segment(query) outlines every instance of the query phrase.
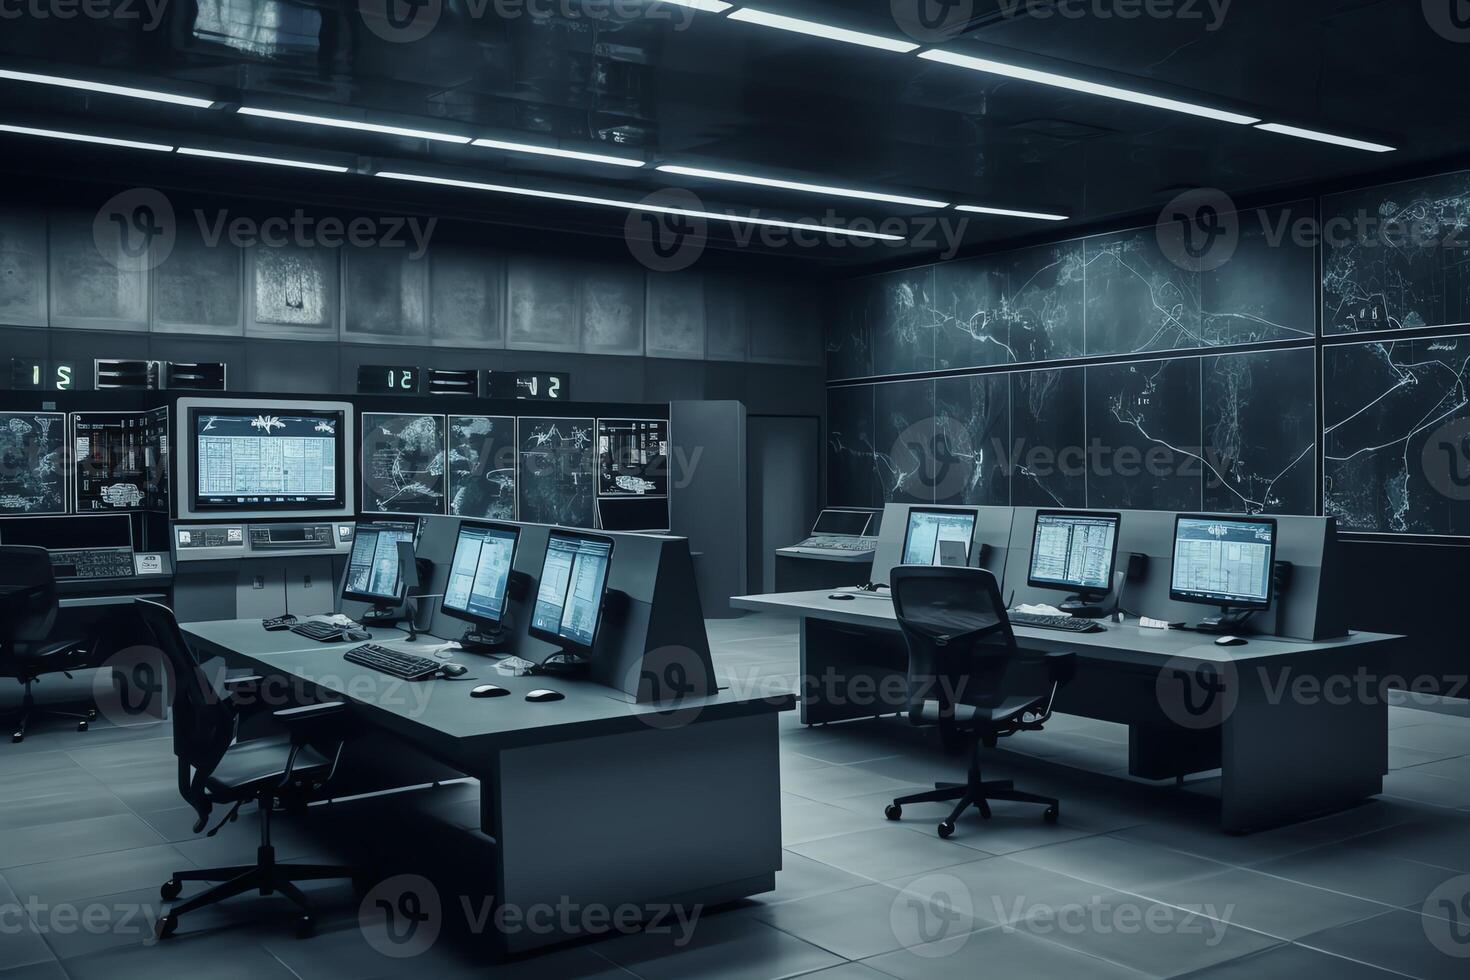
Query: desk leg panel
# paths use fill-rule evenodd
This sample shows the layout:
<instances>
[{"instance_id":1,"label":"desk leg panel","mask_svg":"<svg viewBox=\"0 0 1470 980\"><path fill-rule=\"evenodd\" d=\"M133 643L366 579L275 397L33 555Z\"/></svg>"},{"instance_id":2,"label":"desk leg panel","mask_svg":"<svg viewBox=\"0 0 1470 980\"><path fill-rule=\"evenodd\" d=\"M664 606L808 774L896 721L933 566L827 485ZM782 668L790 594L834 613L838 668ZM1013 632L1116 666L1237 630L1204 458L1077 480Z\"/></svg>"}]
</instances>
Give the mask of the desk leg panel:
<instances>
[{"instance_id":1,"label":"desk leg panel","mask_svg":"<svg viewBox=\"0 0 1470 980\"><path fill-rule=\"evenodd\" d=\"M562 922L592 922L592 913L614 923L636 906L643 919L674 914L671 904L721 904L774 888L774 875L781 865L779 762L776 713L716 721L700 721L683 728L645 731L507 750L499 754L494 793L482 794L484 829L498 841L498 902L526 922L533 915L551 919L550 927L519 928L501 937L507 951L518 952L585 936L587 931L562 929ZM545 910L578 909L570 918ZM696 909L680 908L686 917Z\"/></svg>"},{"instance_id":2,"label":"desk leg panel","mask_svg":"<svg viewBox=\"0 0 1470 980\"><path fill-rule=\"evenodd\" d=\"M801 622L800 721L808 725L901 713L907 711L907 654L900 633L890 630L870 630L804 617Z\"/></svg>"}]
</instances>

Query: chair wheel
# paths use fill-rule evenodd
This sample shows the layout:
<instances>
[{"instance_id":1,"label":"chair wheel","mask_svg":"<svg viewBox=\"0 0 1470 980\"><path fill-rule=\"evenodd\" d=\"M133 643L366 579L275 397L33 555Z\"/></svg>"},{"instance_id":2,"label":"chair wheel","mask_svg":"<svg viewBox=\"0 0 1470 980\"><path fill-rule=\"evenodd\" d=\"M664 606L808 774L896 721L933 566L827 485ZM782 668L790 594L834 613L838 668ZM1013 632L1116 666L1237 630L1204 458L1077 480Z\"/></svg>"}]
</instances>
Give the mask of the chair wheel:
<instances>
[{"instance_id":1,"label":"chair wheel","mask_svg":"<svg viewBox=\"0 0 1470 980\"><path fill-rule=\"evenodd\" d=\"M97 715L97 709L89 709L87 713L87 720L91 721L96 719Z\"/></svg>"},{"instance_id":2,"label":"chair wheel","mask_svg":"<svg viewBox=\"0 0 1470 980\"><path fill-rule=\"evenodd\" d=\"M182 883L174 879L170 879L163 884L160 889L161 898L166 901L172 901L180 896L182 889Z\"/></svg>"},{"instance_id":3,"label":"chair wheel","mask_svg":"<svg viewBox=\"0 0 1470 980\"><path fill-rule=\"evenodd\" d=\"M87 732L89 724L87 720L83 720L78 723L77 728L77 732Z\"/></svg>"},{"instance_id":4,"label":"chair wheel","mask_svg":"<svg viewBox=\"0 0 1470 980\"><path fill-rule=\"evenodd\" d=\"M948 839L955 833L955 825L953 821L945 820L938 825L938 834L941 839Z\"/></svg>"},{"instance_id":5,"label":"chair wheel","mask_svg":"<svg viewBox=\"0 0 1470 980\"><path fill-rule=\"evenodd\" d=\"M11 735L11 740L13 744L18 744L24 741L24 732L16 732Z\"/></svg>"},{"instance_id":6,"label":"chair wheel","mask_svg":"<svg viewBox=\"0 0 1470 980\"><path fill-rule=\"evenodd\" d=\"M155 927L155 938L160 941L169 938L176 930L178 923L178 916L170 914L159 919Z\"/></svg>"},{"instance_id":7,"label":"chair wheel","mask_svg":"<svg viewBox=\"0 0 1470 980\"><path fill-rule=\"evenodd\" d=\"M1054 824L1058 822L1059 816L1059 807L1055 805L1049 807L1044 811L1043 818L1048 824Z\"/></svg>"},{"instance_id":8,"label":"chair wheel","mask_svg":"<svg viewBox=\"0 0 1470 980\"><path fill-rule=\"evenodd\" d=\"M896 821L900 819L902 815L902 809L900 805L896 804L890 804L885 809L884 813L886 818L891 821Z\"/></svg>"},{"instance_id":9,"label":"chair wheel","mask_svg":"<svg viewBox=\"0 0 1470 980\"><path fill-rule=\"evenodd\" d=\"M313 917L308 914L303 914L297 919L296 928L296 934L298 938L307 938L314 934L315 924Z\"/></svg>"}]
</instances>

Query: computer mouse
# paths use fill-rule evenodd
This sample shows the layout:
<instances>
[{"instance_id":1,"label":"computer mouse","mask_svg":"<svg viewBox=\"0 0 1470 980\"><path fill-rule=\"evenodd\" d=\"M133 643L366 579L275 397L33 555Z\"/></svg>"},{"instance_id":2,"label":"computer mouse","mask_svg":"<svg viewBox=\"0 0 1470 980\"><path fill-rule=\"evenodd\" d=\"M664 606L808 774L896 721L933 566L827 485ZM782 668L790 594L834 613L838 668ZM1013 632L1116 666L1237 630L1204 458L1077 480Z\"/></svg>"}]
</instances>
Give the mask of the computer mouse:
<instances>
[{"instance_id":1,"label":"computer mouse","mask_svg":"<svg viewBox=\"0 0 1470 980\"><path fill-rule=\"evenodd\" d=\"M494 685L482 685L473 689L470 693L471 697L477 699L502 697L510 694L510 690Z\"/></svg>"},{"instance_id":2,"label":"computer mouse","mask_svg":"<svg viewBox=\"0 0 1470 980\"><path fill-rule=\"evenodd\" d=\"M456 663L445 663L440 669L445 676L450 678L464 676L469 670L468 666Z\"/></svg>"},{"instance_id":3,"label":"computer mouse","mask_svg":"<svg viewBox=\"0 0 1470 980\"><path fill-rule=\"evenodd\" d=\"M343 630L341 635L343 640L353 642L364 642L372 639L372 635L368 632L364 630Z\"/></svg>"},{"instance_id":4,"label":"computer mouse","mask_svg":"<svg viewBox=\"0 0 1470 980\"><path fill-rule=\"evenodd\" d=\"M845 601L852 601L855 597L850 594L845 594L836 593L828 595L828 598L832 600Z\"/></svg>"},{"instance_id":5,"label":"computer mouse","mask_svg":"<svg viewBox=\"0 0 1470 980\"><path fill-rule=\"evenodd\" d=\"M1246 645L1248 641L1239 637L1231 636L1222 636L1215 640L1215 645L1230 647L1235 646Z\"/></svg>"},{"instance_id":6,"label":"computer mouse","mask_svg":"<svg viewBox=\"0 0 1470 980\"><path fill-rule=\"evenodd\" d=\"M565 696L559 692L547 689L540 689L532 691L526 695L525 700L529 702L548 702L562 700Z\"/></svg>"}]
</instances>

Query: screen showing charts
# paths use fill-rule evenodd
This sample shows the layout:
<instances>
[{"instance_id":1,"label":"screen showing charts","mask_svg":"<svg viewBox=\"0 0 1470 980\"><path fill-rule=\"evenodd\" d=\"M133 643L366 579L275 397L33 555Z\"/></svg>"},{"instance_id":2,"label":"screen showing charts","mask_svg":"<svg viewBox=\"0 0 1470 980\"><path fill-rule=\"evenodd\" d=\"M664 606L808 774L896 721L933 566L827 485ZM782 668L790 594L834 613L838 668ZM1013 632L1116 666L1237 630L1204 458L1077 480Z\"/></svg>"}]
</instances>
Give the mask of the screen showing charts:
<instances>
[{"instance_id":1,"label":"screen showing charts","mask_svg":"<svg viewBox=\"0 0 1470 980\"><path fill-rule=\"evenodd\" d=\"M1263 606L1270 604L1275 530L1275 521L1181 516L1177 518L1171 591L1179 598L1230 606Z\"/></svg>"},{"instance_id":2,"label":"screen showing charts","mask_svg":"<svg viewBox=\"0 0 1470 980\"><path fill-rule=\"evenodd\" d=\"M371 601L384 600L394 601L399 598L401 580L398 547L400 541L414 542L415 531L412 525L381 525L363 524L356 528L348 564L344 597L360 597Z\"/></svg>"},{"instance_id":3,"label":"screen showing charts","mask_svg":"<svg viewBox=\"0 0 1470 980\"><path fill-rule=\"evenodd\" d=\"M1034 586L1104 593L1111 589L1120 517L1116 515L1043 513L1037 515L1029 575L1030 584Z\"/></svg>"},{"instance_id":4,"label":"screen showing charts","mask_svg":"<svg viewBox=\"0 0 1470 980\"><path fill-rule=\"evenodd\" d=\"M561 640L577 647L591 648L595 640L613 546L611 540L552 531L549 539L531 625L532 632L546 639Z\"/></svg>"},{"instance_id":5,"label":"screen showing charts","mask_svg":"<svg viewBox=\"0 0 1470 980\"><path fill-rule=\"evenodd\" d=\"M235 508L242 505L284 509L341 503L342 498L343 420L340 412L277 415L267 411L249 411L232 414L197 409L193 411L195 504L204 508Z\"/></svg>"},{"instance_id":6,"label":"screen showing charts","mask_svg":"<svg viewBox=\"0 0 1470 980\"><path fill-rule=\"evenodd\" d=\"M903 552L903 565L967 564L976 523L975 512L910 510Z\"/></svg>"},{"instance_id":7,"label":"screen showing charts","mask_svg":"<svg viewBox=\"0 0 1470 980\"><path fill-rule=\"evenodd\" d=\"M467 521L460 526L442 604L444 610L455 617L497 626L503 617L519 532L514 528L474 524Z\"/></svg>"}]
</instances>

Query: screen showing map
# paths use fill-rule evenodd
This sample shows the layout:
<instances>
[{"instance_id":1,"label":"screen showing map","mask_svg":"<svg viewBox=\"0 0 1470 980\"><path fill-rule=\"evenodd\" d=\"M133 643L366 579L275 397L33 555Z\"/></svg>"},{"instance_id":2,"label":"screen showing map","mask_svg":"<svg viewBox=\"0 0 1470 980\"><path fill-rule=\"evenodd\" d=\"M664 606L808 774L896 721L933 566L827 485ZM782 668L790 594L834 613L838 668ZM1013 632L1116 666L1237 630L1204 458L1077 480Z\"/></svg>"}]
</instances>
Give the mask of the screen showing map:
<instances>
[{"instance_id":1,"label":"screen showing map","mask_svg":"<svg viewBox=\"0 0 1470 980\"><path fill-rule=\"evenodd\" d=\"M193 433L194 506L201 509L232 509L242 507L287 510L344 504L343 443L344 420L340 412L277 414L266 411L224 413L217 410L191 410Z\"/></svg>"}]
</instances>

